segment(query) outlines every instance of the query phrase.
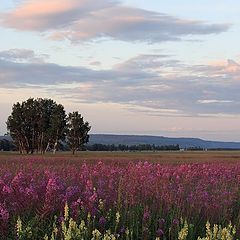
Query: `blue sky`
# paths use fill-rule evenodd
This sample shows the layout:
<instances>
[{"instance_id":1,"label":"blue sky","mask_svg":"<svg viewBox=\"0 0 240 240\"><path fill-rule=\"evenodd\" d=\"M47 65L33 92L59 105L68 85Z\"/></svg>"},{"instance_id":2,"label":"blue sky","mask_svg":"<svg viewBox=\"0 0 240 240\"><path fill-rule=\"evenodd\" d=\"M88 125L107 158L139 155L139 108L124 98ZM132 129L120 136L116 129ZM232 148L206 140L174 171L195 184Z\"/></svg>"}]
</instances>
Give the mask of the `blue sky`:
<instances>
[{"instance_id":1,"label":"blue sky","mask_svg":"<svg viewBox=\"0 0 240 240\"><path fill-rule=\"evenodd\" d=\"M240 85L240 47L239 43L240 27L239 2L234 0L226 1L194 1L184 0L155 1L131 0L120 1L114 0L101 0L97 2L92 0L20 0L10 1L4 0L0 6L0 32L1 36L0 55L0 106L2 110L0 117L0 134L4 134L6 130L5 122L11 111L12 104L30 97L44 97L51 98L64 105L67 111L79 110L92 126L92 133L143 134L154 135L196 137L233 141L240 141L240 97L239 93Z\"/></svg>"}]
</instances>

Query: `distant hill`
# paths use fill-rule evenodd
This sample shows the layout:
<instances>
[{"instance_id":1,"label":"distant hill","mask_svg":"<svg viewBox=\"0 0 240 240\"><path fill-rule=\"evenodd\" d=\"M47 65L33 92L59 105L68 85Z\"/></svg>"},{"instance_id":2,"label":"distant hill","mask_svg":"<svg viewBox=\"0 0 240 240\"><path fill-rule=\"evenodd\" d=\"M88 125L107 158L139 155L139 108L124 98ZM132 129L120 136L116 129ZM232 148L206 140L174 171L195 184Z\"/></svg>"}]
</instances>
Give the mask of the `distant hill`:
<instances>
[{"instance_id":1,"label":"distant hill","mask_svg":"<svg viewBox=\"0 0 240 240\"><path fill-rule=\"evenodd\" d=\"M130 145L149 144L154 144L158 146L175 145L179 144L180 148L186 148L197 147L211 149L211 148L215 149L219 148L226 149L240 149L240 142L232 142L212 141L204 140L197 138L174 138L159 136L137 135L124 135L102 134L90 134L90 137L88 145L99 144L103 144L108 145L112 144L116 145L120 144L127 145L132 146ZM11 140L11 137L7 136L0 136L0 140L3 139Z\"/></svg>"},{"instance_id":2,"label":"distant hill","mask_svg":"<svg viewBox=\"0 0 240 240\"><path fill-rule=\"evenodd\" d=\"M159 146L170 145L174 145L179 144L180 148L187 148L194 147L207 148L240 149L240 142L232 142L210 141L204 140L197 138L172 138L160 136L137 135L122 135L102 134L91 134L90 137L89 145L96 144L96 143L101 144L114 144L116 145L120 144L129 145L150 144L154 144Z\"/></svg>"}]
</instances>

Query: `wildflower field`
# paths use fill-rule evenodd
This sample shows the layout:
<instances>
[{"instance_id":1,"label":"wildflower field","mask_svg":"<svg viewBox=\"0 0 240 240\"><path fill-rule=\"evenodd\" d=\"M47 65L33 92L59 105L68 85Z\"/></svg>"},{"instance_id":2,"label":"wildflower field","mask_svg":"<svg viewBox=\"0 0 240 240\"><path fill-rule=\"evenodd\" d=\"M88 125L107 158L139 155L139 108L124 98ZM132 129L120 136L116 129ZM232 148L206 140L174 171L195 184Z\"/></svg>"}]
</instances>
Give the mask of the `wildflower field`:
<instances>
[{"instance_id":1,"label":"wildflower field","mask_svg":"<svg viewBox=\"0 0 240 240\"><path fill-rule=\"evenodd\" d=\"M83 240L100 239L129 239L133 240L186 239L240 239L240 152L215 152L213 153L95 153L84 153L73 157L69 155L43 156L24 156L0 154L0 239L52 239L79 239Z\"/></svg>"}]
</instances>

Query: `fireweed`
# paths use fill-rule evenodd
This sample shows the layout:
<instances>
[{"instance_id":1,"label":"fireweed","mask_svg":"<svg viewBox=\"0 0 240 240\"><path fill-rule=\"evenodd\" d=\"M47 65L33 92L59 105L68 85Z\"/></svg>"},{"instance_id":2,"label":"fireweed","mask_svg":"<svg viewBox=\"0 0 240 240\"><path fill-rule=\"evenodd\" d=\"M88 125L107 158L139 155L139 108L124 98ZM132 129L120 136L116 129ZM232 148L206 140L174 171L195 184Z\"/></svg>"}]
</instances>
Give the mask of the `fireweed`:
<instances>
[{"instance_id":1,"label":"fireweed","mask_svg":"<svg viewBox=\"0 0 240 240\"><path fill-rule=\"evenodd\" d=\"M56 159L50 162L35 158L29 158L24 161L20 159L18 165L3 165L0 170L0 233L1 239L111 239L195 239L216 239L207 237L205 229L206 222L218 224L219 235L224 234L229 237L224 239L236 239L231 236L240 237L240 163L215 163L201 164L163 165L146 162L133 163L129 162L124 164L99 162L95 163L71 164L71 161L64 161ZM229 222L237 228L233 230L219 226L228 226ZM78 234L85 234L82 238ZM64 211L66 204L68 209ZM73 230L75 235L71 236Z\"/></svg>"}]
</instances>

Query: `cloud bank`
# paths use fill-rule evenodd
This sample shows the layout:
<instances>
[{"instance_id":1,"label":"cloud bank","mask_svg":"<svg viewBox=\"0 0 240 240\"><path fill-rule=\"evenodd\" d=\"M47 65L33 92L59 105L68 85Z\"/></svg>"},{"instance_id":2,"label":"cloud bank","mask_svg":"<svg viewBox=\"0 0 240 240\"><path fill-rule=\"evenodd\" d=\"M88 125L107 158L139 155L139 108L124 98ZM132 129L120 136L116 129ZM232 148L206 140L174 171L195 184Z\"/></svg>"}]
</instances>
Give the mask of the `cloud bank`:
<instances>
[{"instance_id":1,"label":"cloud bank","mask_svg":"<svg viewBox=\"0 0 240 240\"><path fill-rule=\"evenodd\" d=\"M0 52L0 88L10 89L17 88L24 89L34 87L44 89L52 95L58 95L64 98L68 98L73 101L91 103L119 103L126 107L129 111L138 111L153 115L188 116L212 116L222 114L229 115L240 114L240 97L239 93L240 85L240 66L237 62L230 60L223 65L188 65L170 56L164 55L140 55L122 63L114 66L111 70L94 70L84 67L79 67L63 66L46 62L37 62L33 63L20 61L15 61L12 56L8 57L8 52ZM15 53L25 53L25 57L32 56L36 54L25 50L14 50ZM20 54L15 54L16 57L24 57Z\"/></svg>"},{"instance_id":2,"label":"cloud bank","mask_svg":"<svg viewBox=\"0 0 240 240\"><path fill-rule=\"evenodd\" d=\"M151 43L156 43L166 41L179 41L190 36L199 35L216 34L227 31L231 25L227 24L212 24L204 22L178 18L161 13L135 8L124 6L119 1L109 0L50 0L23 0L16 8L8 12L1 13L1 25L9 28L13 28L22 31L29 31L44 32L48 34L52 39L59 40L67 39L75 43L83 41L88 41L105 38L132 42L139 41Z\"/></svg>"}]
</instances>

